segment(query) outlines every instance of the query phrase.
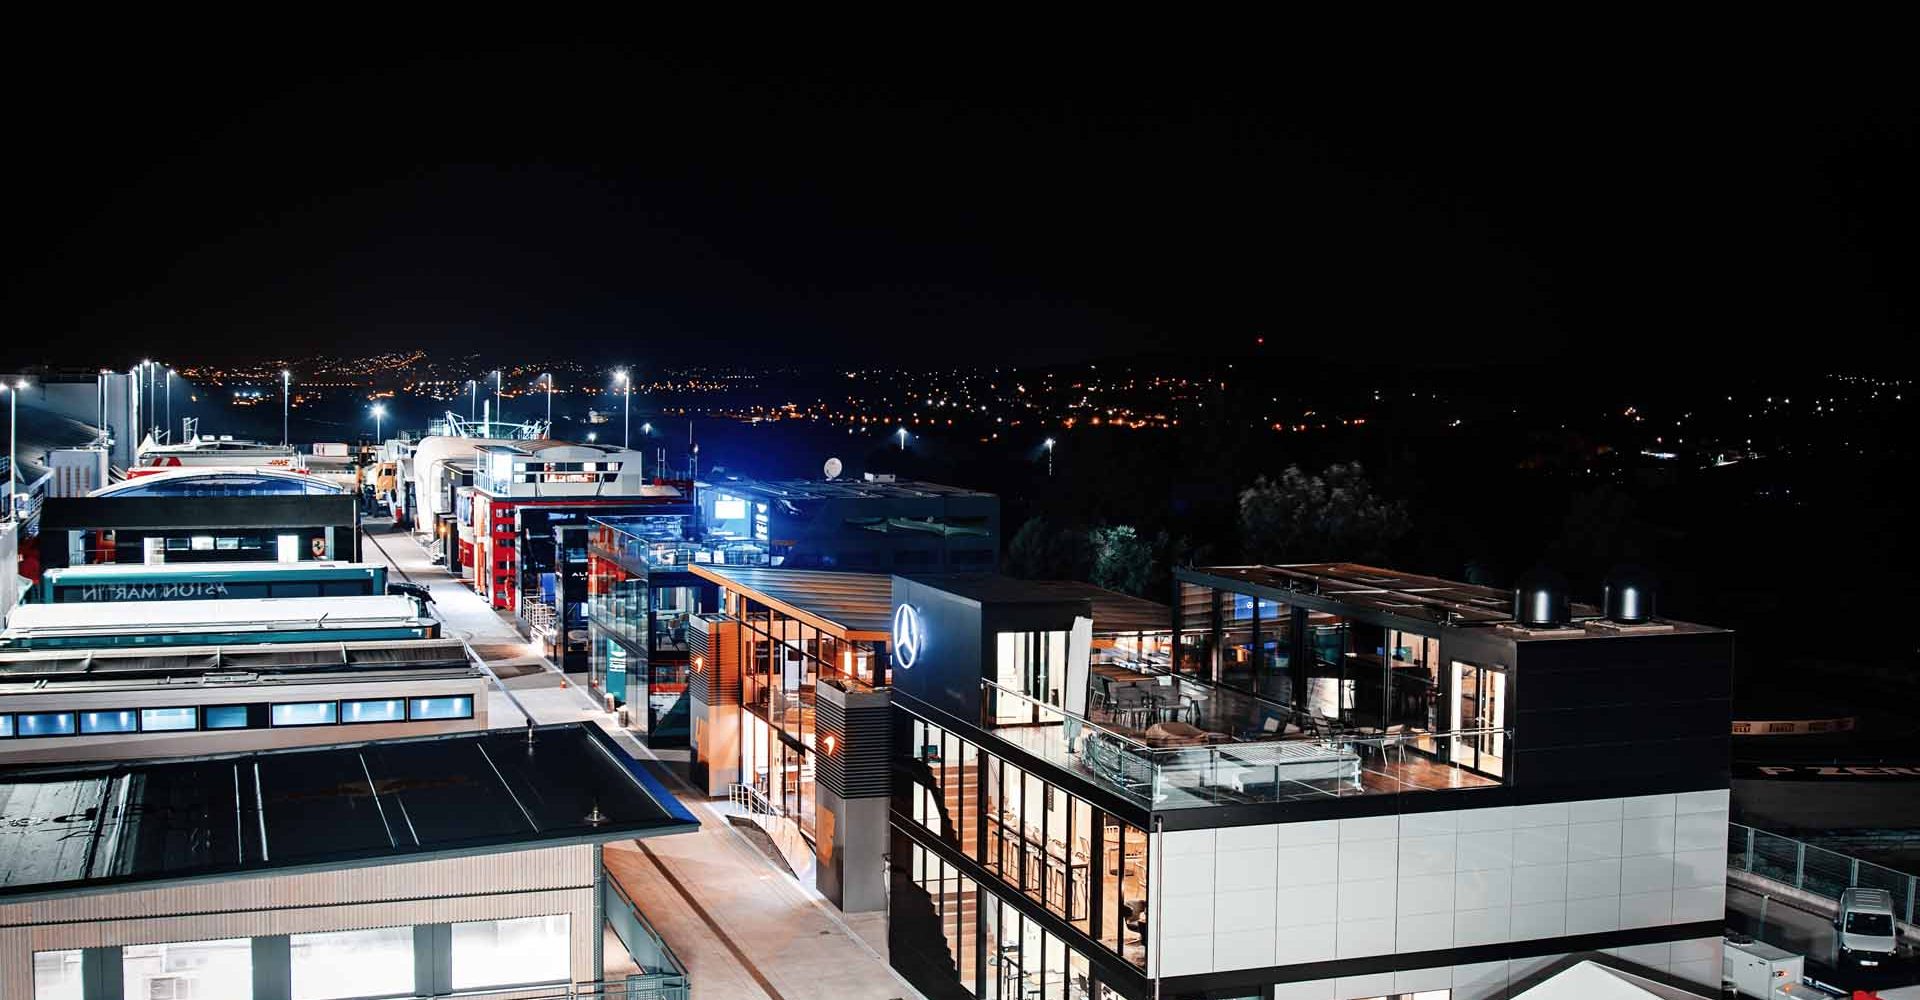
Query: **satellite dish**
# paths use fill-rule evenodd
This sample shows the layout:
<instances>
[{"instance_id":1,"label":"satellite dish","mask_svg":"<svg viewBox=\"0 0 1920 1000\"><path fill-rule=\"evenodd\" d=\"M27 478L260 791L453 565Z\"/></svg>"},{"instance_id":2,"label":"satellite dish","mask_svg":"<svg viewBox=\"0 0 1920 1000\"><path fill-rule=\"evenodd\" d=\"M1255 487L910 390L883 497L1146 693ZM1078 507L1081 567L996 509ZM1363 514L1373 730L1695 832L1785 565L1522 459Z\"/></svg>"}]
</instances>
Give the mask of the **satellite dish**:
<instances>
[{"instance_id":1,"label":"satellite dish","mask_svg":"<svg viewBox=\"0 0 1920 1000\"><path fill-rule=\"evenodd\" d=\"M837 478L843 470L843 465L840 459L836 457L831 457L824 463L824 470L825 478L829 480Z\"/></svg>"}]
</instances>

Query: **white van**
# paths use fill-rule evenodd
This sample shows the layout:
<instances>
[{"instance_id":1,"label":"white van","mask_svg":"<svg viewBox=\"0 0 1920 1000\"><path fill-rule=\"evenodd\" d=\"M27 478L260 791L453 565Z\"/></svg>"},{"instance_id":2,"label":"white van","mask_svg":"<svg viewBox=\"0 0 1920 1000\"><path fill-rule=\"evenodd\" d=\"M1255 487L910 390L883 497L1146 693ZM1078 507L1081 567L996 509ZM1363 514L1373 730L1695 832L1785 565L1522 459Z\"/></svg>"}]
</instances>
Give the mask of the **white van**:
<instances>
[{"instance_id":1,"label":"white van","mask_svg":"<svg viewBox=\"0 0 1920 1000\"><path fill-rule=\"evenodd\" d=\"M1854 963L1869 967L1883 965L1892 959L1896 949L1896 935L1891 894L1887 890L1855 887L1843 890L1834 923L1835 930L1836 964Z\"/></svg>"}]
</instances>

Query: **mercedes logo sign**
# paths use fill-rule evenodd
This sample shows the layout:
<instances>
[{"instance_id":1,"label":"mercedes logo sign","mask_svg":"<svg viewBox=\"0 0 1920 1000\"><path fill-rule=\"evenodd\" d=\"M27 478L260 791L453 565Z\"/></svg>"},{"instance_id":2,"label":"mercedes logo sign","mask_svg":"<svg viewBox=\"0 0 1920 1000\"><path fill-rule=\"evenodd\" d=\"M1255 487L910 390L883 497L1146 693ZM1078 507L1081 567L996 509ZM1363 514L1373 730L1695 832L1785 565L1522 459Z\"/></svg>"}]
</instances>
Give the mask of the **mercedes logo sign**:
<instances>
[{"instance_id":1,"label":"mercedes logo sign","mask_svg":"<svg viewBox=\"0 0 1920 1000\"><path fill-rule=\"evenodd\" d=\"M918 659L923 645L923 633L918 611L912 606L904 603L897 606L893 615L891 636L894 663L901 669L910 669Z\"/></svg>"}]
</instances>

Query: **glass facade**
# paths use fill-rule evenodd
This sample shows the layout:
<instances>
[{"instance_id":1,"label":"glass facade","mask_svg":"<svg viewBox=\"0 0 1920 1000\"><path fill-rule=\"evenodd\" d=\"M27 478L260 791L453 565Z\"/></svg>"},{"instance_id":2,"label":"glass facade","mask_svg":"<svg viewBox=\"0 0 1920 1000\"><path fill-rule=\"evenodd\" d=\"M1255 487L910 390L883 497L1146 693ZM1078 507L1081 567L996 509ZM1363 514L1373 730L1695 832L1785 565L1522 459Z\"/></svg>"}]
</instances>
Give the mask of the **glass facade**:
<instances>
[{"instance_id":1,"label":"glass facade","mask_svg":"<svg viewBox=\"0 0 1920 1000\"><path fill-rule=\"evenodd\" d=\"M573 952L587 943L568 913L495 919L209 940L134 943L32 953L30 968L33 1000L82 1000L105 997L145 1000L251 1000L254 996L307 1000L375 1000L456 993L572 996L575 984L595 977L574 974ZM687 970L615 881L609 885L607 920L601 925L611 970L625 960L624 980L636 995L686 997Z\"/></svg>"},{"instance_id":2,"label":"glass facade","mask_svg":"<svg viewBox=\"0 0 1920 1000\"><path fill-rule=\"evenodd\" d=\"M248 938L126 946L122 950L123 997L132 1000L249 1000L253 995L252 941Z\"/></svg>"},{"instance_id":3,"label":"glass facade","mask_svg":"<svg viewBox=\"0 0 1920 1000\"><path fill-rule=\"evenodd\" d=\"M740 743L742 783L754 787L785 816L792 820L811 843L816 835L815 759L816 695L819 684L832 684L846 690L867 690L884 679L885 654L882 643L844 640L827 629L735 593L726 594L727 609L739 622L743 718Z\"/></svg>"},{"instance_id":4,"label":"glass facade","mask_svg":"<svg viewBox=\"0 0 1920 1000\"><path fill-rule=\"evenodd\" d=\"M34 1000L83 1000L82 971L83 952L77 949L34 952L33 957L33 972Z\"/></svg>"},{"instance_id":5,"label":"glass facade","mask_svg":"<svg viewBox=\"0 0 1920 1000\"><path fill-rule=\"evenodd\" d=\"M345 1000L353 998L413 995L415 984L415 945L413 927L391 927L374 929L290 935L289 941L293 1000Z\"/></svg>"},{"instance_id":6,"label":"glass facade","mask_svg":"<svg viewBox=\"0 0 1920 1000\"><path fill-rule=\"evenodd\" d=\"M655 747L687 746L690 734L689 676L691 667L690 621L701 608L703 584L684 569L705 554L682 537L686 515L635 516L594 520L591 537L586 606L590 635L588 662L590 688L617 708L628 709L628 726Z\"/></svg>"},{"instance_id":7,"label":"glass facade","mask_svg":"<svg viewBox=\"0 0 1920 1000\"><path fill-rule=\"evenodd\" d=\"M911 840L897 837L890 869L894 906L890 913L889 946L895 967L927 997L980 998L984 1000L1116 1000L1120 995L1103 981L1086 940L1060 932L966 874L962 868Z\"/></svg>"},{"instance_id":8,"label":"glass facade","mask_svg":"<svg viewBox=\"0 0 1920 1000\"><path fill-rule=\"evenodd\" d=\"M461 923L451 925L452 984L455 989L468 989L566 982L570 979L570 917L565 914Z\"/></svg>"},{"instance_id":9,"label":"glass facade","mask_svg":"<svg viewBox=\"0 0 1920 1000\"><path fill-rule=\"evenodd\" d=\"M782 815L792 820L810 843L816 835L817 808L815 763L810 747L799 743L790 736L775 730L763 719L748 714L743 720L741 744L741 771L743 782L752 786Z\"/></svg>"},{"instance_id":10,"label":"glass facade","mask_svg":"<svg viewBox=\"0 0 1920 1000\"><path fill-rule=\"evenodd\" d=\"M1083 936L1080 947L1098 947L1142 970L1146 959L1148 842L1144 829L902 709L895 709L896 776L893 809L897 820L918 826L978 864L981 871L1068 924Z\"/></svg>"}]
</instances>

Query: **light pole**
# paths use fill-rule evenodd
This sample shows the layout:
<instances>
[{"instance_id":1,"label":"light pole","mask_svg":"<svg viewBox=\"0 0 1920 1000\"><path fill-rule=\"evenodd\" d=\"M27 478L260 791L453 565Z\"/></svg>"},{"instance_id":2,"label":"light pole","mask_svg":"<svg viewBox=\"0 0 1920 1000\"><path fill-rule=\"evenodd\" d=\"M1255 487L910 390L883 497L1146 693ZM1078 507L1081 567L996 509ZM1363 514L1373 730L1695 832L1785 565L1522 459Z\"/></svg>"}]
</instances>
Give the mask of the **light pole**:
<instances>
[{"instance_id":1,"label":"light pole","mask_svg":"<svg viewBox=\"0 0 1920 1000\"><path fill-rule=\"evenodd\" d=\"M546 380L547 396L547 437L552 438L552 420L553 374L549 372L542 376Z\"/></svg>"},{"instance_id":2,"label":"light pole","mask_svg":"<svg viewBox=\"0 0 1920 1000\"><path fill-rule=\"evenodd\" d=\"M1054 438L1048 437L1044 443L1047 451L1048 469L1048 476L1051 478L1053 474L1053 455L1056 442Z\"/></svg>"},{"instance_id":3,"label":"light pole","mask_svg":"<svg viewBox=\"0 0 1920 1000\"><path fill-rule=\"evenodd\" d=\"M5 514L8 521L14 520L15 514L15 500L17 485L17 402L20 392L27 388L27 383L23 379L18 381L11 387L12 391L9 402L9 414L8 483ZM13 567L2 567L0 571L13 572ZM7 386L0 384L0 390L6 390Z\"/></svg>"},{"instance_id":4,"label":"light pole","mask_svg":"<svg viewBox=\"0 0 1920 1000\"><path fill-rule=\"evenodd\" d=\"M900 450L904 452L908 435L908 431L905 427L901 427L898 431L898 435L900 444Z\"/></svg>"},{"instance_id":5,"label":"light pole","mask_svg":"<svg viewBox=\"0 0 1920 1000\"><path fill-rule=\"evenodd\" d=\"M152 406L151 380L151 366L153 362L149 359L143 359L140 366L140 375L139 390L141 394L140 407L144 422L150 426Z\"/></svg>"},{"instance_id":6,"label":"light pole","mask_svg":"<svg viewBox=\"0 0 1920 1000\"><path fill-rule=\"evenodd\" d=\"M384 406L376 403L372 408L372 412L376 420L376 428L375 441L376 447L381 442L381 424L384 413Z\"/></svg>"},{"instance_id":7,"label":"light pole","mask_svg":"<svg viewBox=\"0 0 1920 1000\"><path fill-rule=\"evenodd\" d=\"M469 424L473 423L476 419L477 415L477 380L469 379L470 399L470 409Z\"/></svg>"},{"instance_id":8,"label":"light pole","mask_svg":"<svg viewBox=\"0 0 1920 1000\"><path fill-rule=\"evenodd\" d=\"M615 376L622 386L624 395L623 424L623 448L630 448L630 414L631 380L627 372L623 369L616 371Z\"/></svg>"},{"instance_id":9,"label":"light pole","mask_svg":"<svg viewBox=\"0 0 1920 1000\"><path fill-rule=\"evenodd\" d=\"M171 431L171 382L174 375L174 369L168 368L166 372L165 393L166 391L166 420L167 432L170 437Z\"/></svg>"},{"instance_id":10,"label":"light pole","mask_svg":"<svg viewBox=\"0 0 1920 1000\"><path fill-rule=\"evenodd\" d=\"M290 443L289 421L290 403L290 370L283 368L283 447Z\"/></svg>"},{"instance_id":11,"label":"light pole","mask_svg":"<svg viewBox=\"0 0 1920 1000\"><path fill-rule=\"evenodd\" d=\"M491 431L491 424L501 422L503 418L501 403L501 383L502 375L501 370L496 369L496 394L494 410L490 427Z\"/></svg>"}]
</instances>

